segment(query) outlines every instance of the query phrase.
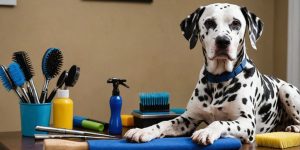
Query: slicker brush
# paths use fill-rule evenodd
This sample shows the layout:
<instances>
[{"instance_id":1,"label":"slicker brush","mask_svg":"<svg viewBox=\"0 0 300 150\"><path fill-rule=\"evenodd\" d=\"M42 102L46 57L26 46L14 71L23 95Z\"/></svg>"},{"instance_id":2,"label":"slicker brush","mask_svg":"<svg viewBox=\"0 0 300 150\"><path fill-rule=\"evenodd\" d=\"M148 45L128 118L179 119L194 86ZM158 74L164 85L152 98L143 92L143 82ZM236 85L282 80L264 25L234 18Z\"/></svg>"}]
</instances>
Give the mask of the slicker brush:
<instances>
[{"instance_id":1,"label":"slicker brush","mask_svg":"<svg viewBox=\"0 0 300 150\"><path fill-rule=\"evenodd\" d=\"M25 81L25 76L18 63L14 62L13 62L9 65L8 70L8 72L14 84L18 87L20 87L23 93L22 93L28 103L31 103L28 95L27 92L24 87Z\"/></svg>"},{"instance_id":2,"label":"slicker brush","mask_svg":"<svg viewBox=\"0 0 300 150\"><path fill-rule=\"evenodd\" d=\"M14 61L19 64L25 76L25 78L28 84L27 85L28 91L30 96L31 94L34 100L34 103L39 103L39 99L38 96L34 83L33 79L34 73L32 65L30 59L28 55L25 51L20 51L13 53L13 58L12 56L13 61Z\"/></svg>"},{"instance_id":3,"label":"slicker brush","mask_svg":"<svg viewBox=\"0 0 300 150\"><path fill-rule=\"evenodd\" d=\"M45 77L45 81L40 98L40 103L44 103L47 97L48 87L49 82L52 78L56 77L59 73L63 64L63 57L62 53L59 49L55 48L49 48L45 53L43 57L42 64L42 71Z\"/></svg>"},{"instance_id":4,"label":"slicker brush","mask_svg":"<svg viewBox=\"0 0 300 150\"><path fill-rule=\"evenodd\" d=\"M1 65L0 68L0 78L4 87L5 87L7 91L9 91L14 90L18 97L20 98L21 102L26 103L27 103L26 99L22 95L17 89L17 87L13 82L8 72L6 67L3 65Z\"/></svg>"}]
</instances>

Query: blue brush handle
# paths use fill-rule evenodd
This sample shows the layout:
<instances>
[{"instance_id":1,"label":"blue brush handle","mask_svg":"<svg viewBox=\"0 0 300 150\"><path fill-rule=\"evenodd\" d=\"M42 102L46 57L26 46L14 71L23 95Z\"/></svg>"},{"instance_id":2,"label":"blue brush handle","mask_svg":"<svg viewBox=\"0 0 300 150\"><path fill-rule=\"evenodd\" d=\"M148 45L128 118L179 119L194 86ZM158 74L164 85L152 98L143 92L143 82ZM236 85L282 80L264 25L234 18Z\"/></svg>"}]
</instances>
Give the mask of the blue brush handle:
<instances>
[{"instance_id":1,"label":"blue brush handle","mask_svg":"<svg viewBox=\"0 0 300 150\"><path fill-rule=\"evenodd\" d=\"M115 135L119 135L122 134L122 129L121 114L122 101L122 97L120 96L111 96L110 101L111 116L110 118L109 127L108 132L109 130L109 134Z\"/></svg>"}]
</instances>

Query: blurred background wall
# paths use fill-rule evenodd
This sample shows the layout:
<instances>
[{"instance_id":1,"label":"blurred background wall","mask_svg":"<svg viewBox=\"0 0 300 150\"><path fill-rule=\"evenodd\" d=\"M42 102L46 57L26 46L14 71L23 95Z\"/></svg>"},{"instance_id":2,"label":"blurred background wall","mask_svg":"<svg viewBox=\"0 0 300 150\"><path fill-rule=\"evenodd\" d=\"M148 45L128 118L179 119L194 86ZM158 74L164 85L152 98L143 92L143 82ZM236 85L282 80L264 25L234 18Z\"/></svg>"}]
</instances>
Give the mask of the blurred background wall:
<instances>
[{"instance_id":1,"label":"blurred background wall","mask_svg":"<svg viewBox=\"0 0 300 150\"><path fill-rule=\"evenodd\" d=\"M188 43L182 36L179 25L182 20L199 6L215 2L228 2L245 6L264 21L264 32L257 45L258 51L253 50L247 40L248 53L254 61L261 72L277 76L286 79L286 59L287 43L286 39L287 23L287 0L256 0L246 1L232 0L228 1L220 0L155 0L151 3L132 2L108 0L104 1L96 0L18 0L17 6L13 7L0 6L0 64L8 65L11 61L11 54L17 50L26 50L30 55L36 74L34 80L40 92L44 79L41 72L41 59L46 49L50 47L57 47L64 51L64 69L68 69L73 63L81 67L81 76L76 86L70 90L71 96L74 101L75 114L81 115L100 120L108 121L110 116L109 101L111 94L112 86L107 84L106 80L111 77L127 78L130 89L120 88L123 99L123 107L122 112L128 114L134 109L138 108L138 92L169 91L171 95L171 107L185 107L198 79L199 71L203 63L201 48L199 43L192 52L188 47ZM1 86L0 91L0 116L1 120L0 131L9 131L20 130L19 103L13 92L9 93ZM50 90L56 83L56 79L50 81Z\"/></svg>"}]
</instances>

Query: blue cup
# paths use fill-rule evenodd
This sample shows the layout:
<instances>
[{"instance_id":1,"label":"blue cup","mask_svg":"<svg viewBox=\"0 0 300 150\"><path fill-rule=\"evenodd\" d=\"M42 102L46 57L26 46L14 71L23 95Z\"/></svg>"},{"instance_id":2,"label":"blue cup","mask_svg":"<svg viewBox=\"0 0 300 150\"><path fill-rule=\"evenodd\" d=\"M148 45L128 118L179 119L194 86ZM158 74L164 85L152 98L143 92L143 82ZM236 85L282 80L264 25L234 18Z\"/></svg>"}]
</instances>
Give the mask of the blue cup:
<instances>
[{"instance_id":1,"label":"blue cup","mask_svg":"<svg viewBox=\"0 0 300 150\"><path fill-rule=\"evenodd\" d=\"M35 127L38 126L48 126L50 125L51 107L51 103L36 104L20 103L20 107L21 123L21 127L22 135L25 136L29 136L31 137L35 135L33 134L47 134L47 132L43 132L35 131Z\"/></svg>"}]
</instances>

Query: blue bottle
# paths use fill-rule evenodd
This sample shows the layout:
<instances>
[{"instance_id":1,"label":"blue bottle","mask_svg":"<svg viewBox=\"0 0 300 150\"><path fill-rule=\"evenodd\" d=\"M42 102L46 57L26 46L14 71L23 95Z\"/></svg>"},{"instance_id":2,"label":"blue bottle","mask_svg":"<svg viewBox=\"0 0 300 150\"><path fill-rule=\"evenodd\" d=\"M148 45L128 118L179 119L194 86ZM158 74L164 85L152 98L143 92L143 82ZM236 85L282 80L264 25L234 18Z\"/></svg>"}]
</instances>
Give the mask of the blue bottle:
<instances>
[{"instance_id":1,"label":"blue bottle","mask_svg":"<svg viewBox=\"0 0 300 150\"><path fill-rule=\"evenodd\" d=\"M122 133L122 126L121 115L122 101L122 97L120 96L119 85L122 85L128 88L129 88L129 86L125 84L126 80L126 79L111 78L107 80L107 83L111 83L113 84L113 88L112 95L110 99L110 105L111 113L108 130L109 134L116 135L121 135Z\"/></svg>"}]
</instances>

